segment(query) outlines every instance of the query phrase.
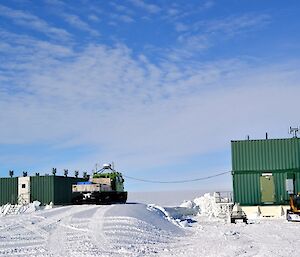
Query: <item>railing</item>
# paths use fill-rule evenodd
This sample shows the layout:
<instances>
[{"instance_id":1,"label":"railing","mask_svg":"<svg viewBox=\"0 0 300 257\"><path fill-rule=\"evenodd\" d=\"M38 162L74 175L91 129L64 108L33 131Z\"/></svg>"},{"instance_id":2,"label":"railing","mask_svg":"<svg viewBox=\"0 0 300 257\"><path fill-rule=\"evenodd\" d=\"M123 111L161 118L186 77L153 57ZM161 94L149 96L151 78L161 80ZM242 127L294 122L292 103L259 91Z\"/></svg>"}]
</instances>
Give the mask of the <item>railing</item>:
<instances>
[{"instance_id":1,"label":"railing","mask_svg":"<svg viewBox=\"0 0 300 257\"><path fill-rule=\"evenodd\" d=\"M233 201L233 192L231 191L222 191L218 192L214 192L214 194L213 194L215 198L216 203L232 203Z\"/></svg>"}]
</instances>

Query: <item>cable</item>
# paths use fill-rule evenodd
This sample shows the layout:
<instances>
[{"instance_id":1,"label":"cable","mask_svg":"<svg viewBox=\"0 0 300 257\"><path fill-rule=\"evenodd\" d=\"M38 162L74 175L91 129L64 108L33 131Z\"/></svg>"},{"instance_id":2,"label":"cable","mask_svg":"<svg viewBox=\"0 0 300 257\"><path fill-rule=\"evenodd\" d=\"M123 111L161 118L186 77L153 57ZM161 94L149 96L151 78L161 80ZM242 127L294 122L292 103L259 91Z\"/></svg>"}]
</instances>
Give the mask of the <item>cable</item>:
<instances>
[{"instance_id":1,"label":"cable","mask_svg":"<svg viewBox=\"0 0 300 257\"><path fill-rule=\"evenodd\" d=\"M123 177L134 180L150 183L185 183L199 181L208 179L224 175L224 174L231 173L231 171L228 171L220 173L205 177L198 178L194 179L184 180L166 181L160 181L148 180L144 179L136 178L130 176L124 175L124 173L123 172Z\"/></svg>"}]
</instances>

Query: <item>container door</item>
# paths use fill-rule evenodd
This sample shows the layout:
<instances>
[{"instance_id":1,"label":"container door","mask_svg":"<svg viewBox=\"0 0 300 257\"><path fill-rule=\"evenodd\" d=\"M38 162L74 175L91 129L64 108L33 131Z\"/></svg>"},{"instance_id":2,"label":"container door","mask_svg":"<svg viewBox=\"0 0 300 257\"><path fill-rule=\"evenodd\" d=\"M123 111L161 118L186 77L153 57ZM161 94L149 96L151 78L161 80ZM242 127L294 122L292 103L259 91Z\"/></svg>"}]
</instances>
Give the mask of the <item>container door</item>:
<instances>
[{"instance_id":1,"label":"container door","mask_svg":"<svg viewBox=\"0 0 300 257\"><path fill-rule=\"evenodd\" d=\"M18 180L18 203L21 204L26 204L30 203L30 177L19 177Z\"/></svg>"},{"instance_id":2,"label":"container door","mask_svg":"<svg viewBox=\"0 0 300 257\"><path fill-rule=\"evenodd\" d=\"M263 175L260 177L261 193L261 202L267 204L273 204L275 201L275 192L274 183L274 179L272 175Z\"/></svg>"}]
</instances>

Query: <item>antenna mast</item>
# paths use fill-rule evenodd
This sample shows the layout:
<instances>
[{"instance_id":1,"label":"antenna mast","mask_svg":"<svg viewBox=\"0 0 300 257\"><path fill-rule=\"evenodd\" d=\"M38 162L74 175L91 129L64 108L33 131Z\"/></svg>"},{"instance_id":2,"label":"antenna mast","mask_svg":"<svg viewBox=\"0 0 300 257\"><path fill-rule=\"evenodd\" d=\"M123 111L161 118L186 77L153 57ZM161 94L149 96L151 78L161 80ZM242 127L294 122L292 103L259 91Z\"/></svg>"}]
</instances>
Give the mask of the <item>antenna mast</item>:
<instances>
[{"instance_id":1,"label":"antenna mast","mask_svg":"<svg viewBox=\"0 0 300 257\"><path fill-rule=\"evenodd\" d=\"M297 138L297 133L299 132L299 128L297 127L293 127L295 128L290 127L289 130L289 134L292 134L293 136L293 138Z\"/></svg>"}]
</instances>

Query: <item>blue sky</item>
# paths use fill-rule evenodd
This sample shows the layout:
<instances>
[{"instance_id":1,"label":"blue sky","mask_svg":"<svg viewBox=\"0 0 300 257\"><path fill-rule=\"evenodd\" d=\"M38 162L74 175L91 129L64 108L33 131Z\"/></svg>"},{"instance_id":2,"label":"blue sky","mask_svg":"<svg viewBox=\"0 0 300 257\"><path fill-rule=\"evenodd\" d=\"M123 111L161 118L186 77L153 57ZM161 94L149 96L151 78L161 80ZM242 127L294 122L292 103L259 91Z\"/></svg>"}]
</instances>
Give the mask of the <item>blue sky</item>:
<instances>
[{"instance_id":1,"label":"blue sky","mask_svg":"<svg viewBox=\"0 0 300 257\"><path fill-rule=\"evenodd\" d=\"M272 138L288 137L288 127L300 125L298 117L300 86L300 32L299 1L216 1L212 0L192 1L151 1L139 0L109 1L12 0L0 2L0 176L7 176L9 169L14 169L17 176L23 171L49 173L54 166L61 171L66 167L70 170L91 171L96 163L115 162L116 168L130 176L154 180L160 180L196 178L225 171L231 170L230 139L245 139L247 134L252 138L263 138L267 130ZM128 190L138 191L190 189L213 190L231 189L231 179L229 175L212 180L180 185L148 184L127 180L126 186Z\"/></svg>"}]
</instances>

